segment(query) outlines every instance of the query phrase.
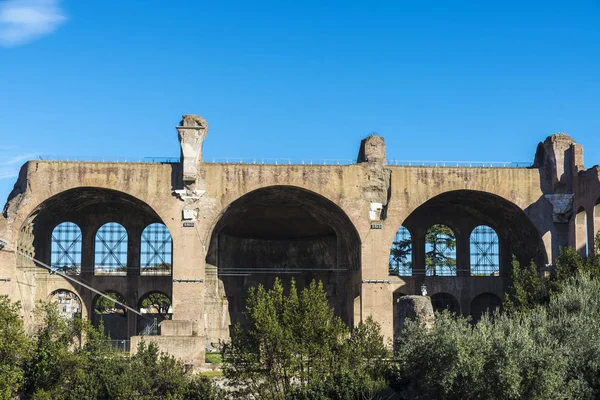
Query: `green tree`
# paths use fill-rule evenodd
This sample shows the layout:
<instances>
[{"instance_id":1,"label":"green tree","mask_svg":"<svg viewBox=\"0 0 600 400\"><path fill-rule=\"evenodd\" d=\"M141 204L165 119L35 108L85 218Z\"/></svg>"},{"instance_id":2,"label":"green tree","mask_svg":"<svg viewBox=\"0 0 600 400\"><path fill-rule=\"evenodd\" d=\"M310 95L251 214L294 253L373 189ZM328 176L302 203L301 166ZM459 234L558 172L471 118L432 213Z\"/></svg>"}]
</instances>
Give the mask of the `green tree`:
<instances>
[{"instance_id":1,"label":"green tree","mask_svg":"<svg viewBox=\"0 0 600 400\"><path fill-rule=\"evenodd\" d=\"M540 304L546 304L549 299L549 284L548 280L540 275L537 267L532 260L527 266L522 267L517 259L513 255L512 268L512 279L509 291L506 295L503 308L509 313L523 312L531 309Z\"/></svg>"},{"instance_id":2,"label":"green tree","mask_svg":"<svg viewBox=\"0 0 600 400\"><path fill-rule=\"evenodd\" d=\"M439 272L438 269L448 268L452 272L456 273L456 259L447 255L447 251L456 249L456 238L454 233L448 226L437 224L431 227L427 232L425 237L426 247L430 249L425 253L425 262L426 270L435 276Z\"/></svg>"},{"instance_id":3,"label":"green tree","mask_svg":"<svg viewBox=\"0 0 600 400\"><path fill-rule=\"evenodd\" d=\"M412 263L408 261L411 255L412 251L412 241L410 237L398 241L394 241L392 245L389 263L389 275L400 275L400 269L403 265L409 268L412 268Z\"/></svg>"},{"instance_id":4,"label":"green tree","mask_svg":"<svg viewBox=\"0 0 600 400\"><path fill-rule=\"evenodd\" d=\"M116 303L116 301L125 304L123 297L114 292L110 292L105 295L109 297L99 296L95 302L94 311L97 314L108 314L118 312L125 312L125 309L120 305Z\"/></svg>"},{"instance_id":5,"label":"green tree","mask_svg":"<svg viewBox=\"0 0 600 400\"><path fill-rule=\"evenodd\" d=\"M377 325L370 320L351 332L329 306L322 283L313 282L299 294L293 280L287 297L280 280L276 279L272 290L267 290L261 285L250 289L245 315L249 324L234 326L230 343L224 344L222 352L225 376L229 379L238 396L266 399L305 398L317 398L350 399L359 397L362 389L372 389L378 385L375 370L385 353L385 347Z\"/></svg>"},{"instance_id":6,"label":"green tree","mask_svg":"<svg viewBox=\"0 0 600 400\"><path fill-rule=\"evenodd\" d=\"M141 304L142 308L149 309L156 312L160 314L167 315L171 306L171 300L165 295L161 293L157 292L151 293L143 299Z\"/></svg>"},{"instance_id":7,"label":"green tree","mask_svg":"<svg viewBox=\"0 0 600 400\"><path fill-rule=\"evenodd\" d=\"M32 346L32 342L25 333L22 320L19 315L20 303L11 303L8 297L4 295L0 297L0 399L11 399L18 393L25 382L24 366L27 364Z\"/></svg>"},{"instance_id":8,"label":"green tree","mask_svg":"<svg viewBox=\"0 0 600 400\"><path fill-rule=\"evenodd\" d=\"M500 313L491 318L487 315L474 325L464 318L452 316L446 312L437 314L435 325L429 329L414 321L408 321L396 346L395 361L388 370L390 382L402 399L544 399L549 398L572 399L596 399L600 397L600 342L597 337L600 327L600 282L586 277L567 278L560 293L552 294L547 305L538 305L524 311L507 314Z\"/></svg>"}]
</instances>

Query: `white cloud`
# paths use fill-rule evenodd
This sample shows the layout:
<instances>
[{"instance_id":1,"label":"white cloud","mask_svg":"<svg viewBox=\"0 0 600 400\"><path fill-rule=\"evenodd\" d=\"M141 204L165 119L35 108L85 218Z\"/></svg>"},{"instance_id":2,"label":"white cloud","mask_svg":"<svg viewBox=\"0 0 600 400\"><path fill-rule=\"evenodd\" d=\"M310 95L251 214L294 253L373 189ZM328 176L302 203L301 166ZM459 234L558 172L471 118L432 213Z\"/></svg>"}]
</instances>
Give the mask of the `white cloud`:
<instances>
[{"instance_id":1,"label":"white cloud","mask_svg":"<svg viewBox=\"0 0 600 400\"><path fill-rule=\"evenodd\" d=\"M12 178L15 178L18 174L20 167L28 160L35 159L37 154L31 153L12 156L4 156L0 155L0 180Z\"/></svg>"},{"instance_id":2,"label":"white cloud","mask_svg":"<svg viewBox=\"0 0 600 400\"><path fill-rule=\"evenodd\" d=\"M40 37L51 33L67 20L67 18L60 6L61 0L6 0L0 3L0 46L9 47L23 45Z\"/></svg>"}]
</instances>

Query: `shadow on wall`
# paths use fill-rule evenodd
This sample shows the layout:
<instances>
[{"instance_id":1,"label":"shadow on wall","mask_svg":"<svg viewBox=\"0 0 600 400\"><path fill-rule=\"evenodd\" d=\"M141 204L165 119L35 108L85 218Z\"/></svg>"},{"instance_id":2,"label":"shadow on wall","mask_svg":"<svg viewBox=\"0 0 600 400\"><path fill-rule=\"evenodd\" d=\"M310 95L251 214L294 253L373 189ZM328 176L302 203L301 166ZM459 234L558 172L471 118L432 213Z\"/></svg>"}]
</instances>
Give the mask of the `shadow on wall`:
<instances>
[{"instance_id":1,"label":"shadow on wall","mask_svg":"<svg viewBox=\"0 0 600 400\"><path fill-rule=\"evenodd\" d=\"M224 289L227 305L228 316L220 316L222 324L232 325L239 321L243 322L243 312L249 287L260 284L271 288L276 277L280 278L285 287L289 287L291 278L295 279L299 291L313 280L322 280L330 302L336 312L347 324L353 324L355 288L360 278L360 241L358 233L348 217L335 203L315 193L301 188L288 186L273 186L256 190L245 195L230 204L214 228L209 247L206 262L218 271L218 280ZM219 299L215 299L208 314L220 315ZM208 336L219 336L210 332L218 327L208 328Z\"/></svg>"}]
</instances>

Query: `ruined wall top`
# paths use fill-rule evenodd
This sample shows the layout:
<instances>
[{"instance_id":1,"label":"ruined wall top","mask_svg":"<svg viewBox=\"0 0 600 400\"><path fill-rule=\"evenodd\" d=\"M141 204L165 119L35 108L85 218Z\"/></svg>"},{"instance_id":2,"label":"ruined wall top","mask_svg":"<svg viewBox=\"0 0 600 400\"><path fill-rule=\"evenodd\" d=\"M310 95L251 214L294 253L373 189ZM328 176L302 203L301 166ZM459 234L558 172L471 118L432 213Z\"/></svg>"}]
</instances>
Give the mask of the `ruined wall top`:
<instances>
[{"instance_id":1,"label":"ruined wall top","mask_svg":"<svg viewBox=\"0 0 600 400\"><path fill-rule=\"evenodd\" d=\"M386 148L384 138L380 136L375 135L371 135L361 141L359 153L357 159L357 163L365 163L363 162L374 163L384 165L386 164Z\"/></svg>"},{"instance_id":2,"label":"ruined wall top","mask_svg":"<svg viewBox=\"0 0 600 400\"><path fill-rule=\"evenodd\" d=\"M182 116L181 124L177 128L181 149L181 157L183 168L183 182L192 183L196 182L198 171L198 163L202 161L202 144L208 132L208 124L206 120L198 115L192 114L186 114Z\"/></svg>"},{"instance_id":3,"label":"ruined wall top","mask_svg":"<svg viewBox=\"0 0 600 400\"><path fill-rule=\"evenodd\" d=\"M200 116L195 114L184 114L180 123L181 128L182 127L197 127L206 129L208 128L208 124L206 120Z\"/></svg>"},{"instance_id":4,"label":"ruined wall top","mask_svg":"<svg viewBox=\"0 0 600 400\"><path fill-rule=\"evenodd\" d=\"M563 133L556 133L546 138L543 142L539 143L536 152L534 163L534 168L539 168L542 180L542 189L544 193L573 193L573 181L578 169L583 169L583 147L576 143L574 139L567 134Z\"/></svg>"}]
</instances>

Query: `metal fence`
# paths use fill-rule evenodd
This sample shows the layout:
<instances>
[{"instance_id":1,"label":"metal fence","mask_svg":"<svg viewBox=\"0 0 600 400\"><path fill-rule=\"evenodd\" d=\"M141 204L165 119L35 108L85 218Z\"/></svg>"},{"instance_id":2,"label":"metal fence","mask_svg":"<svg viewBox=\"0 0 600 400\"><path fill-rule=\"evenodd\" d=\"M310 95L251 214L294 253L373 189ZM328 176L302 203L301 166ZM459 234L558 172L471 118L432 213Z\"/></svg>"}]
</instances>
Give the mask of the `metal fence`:
<instances>
[{"instance_id":1,"label":"metal fence","mask_svg":"<svg viewBox=\"0 0 600 400\"><path fill-rule=\"evenodd\" d=\"M117 351L120 352L127 352L127 354L130 350L130 340L109 340L110 345Z\"/></svg>"},{"instance_id":2,"label":"metal fence","mask_svg":"<svg viewBox=\"0 0 600 400\"><path fill-rule=\"evenodd\" d=\"M261 165L351 165L356 163L356 159L315 159L309 158L305 159L301 158L255 158L233 157L214 157L212 158L204 158L202 162L209 163L236 164ZM532 162L526 161L520 161L516 162L508 161L484 161L416 160L386 159L387 165L396 166L458 167L491 168L532 168ZM39 156L39 160L46 161L93 162L105 162L122 163L133 162L174 164L180 162L180 157L123 157L55 156L43 155L45 156Z\"/></svg>"},{"instance_id":3,"label":"metal fence","mask_svg":"<svg viewBox=\"0 0 600 400\"><path fill-rule=\"evenodd\" d=\"M99 162L122 163L133 163L137 162L144 163L161 163L172 164L180 162L180 157L137 157L133 156L127 157L113 157L91 156L66 156L40 155L37 160L46 161L55 161L78 162Z\"/></svg>"},{"instance_id":4,"label":"metal fence","mask_svg":"<svg viewBox=\"0 0 600 400\"><path fill-rule=\"evenodd\" d=\"M433 161L411 160L405 160L387 159L387 165L396 166L418 166L441 167L469 167L492 168L529 168L533 166L532 162L508 162L510 161L502 162L478 161Z\"/></svg>"}]
</instances>

